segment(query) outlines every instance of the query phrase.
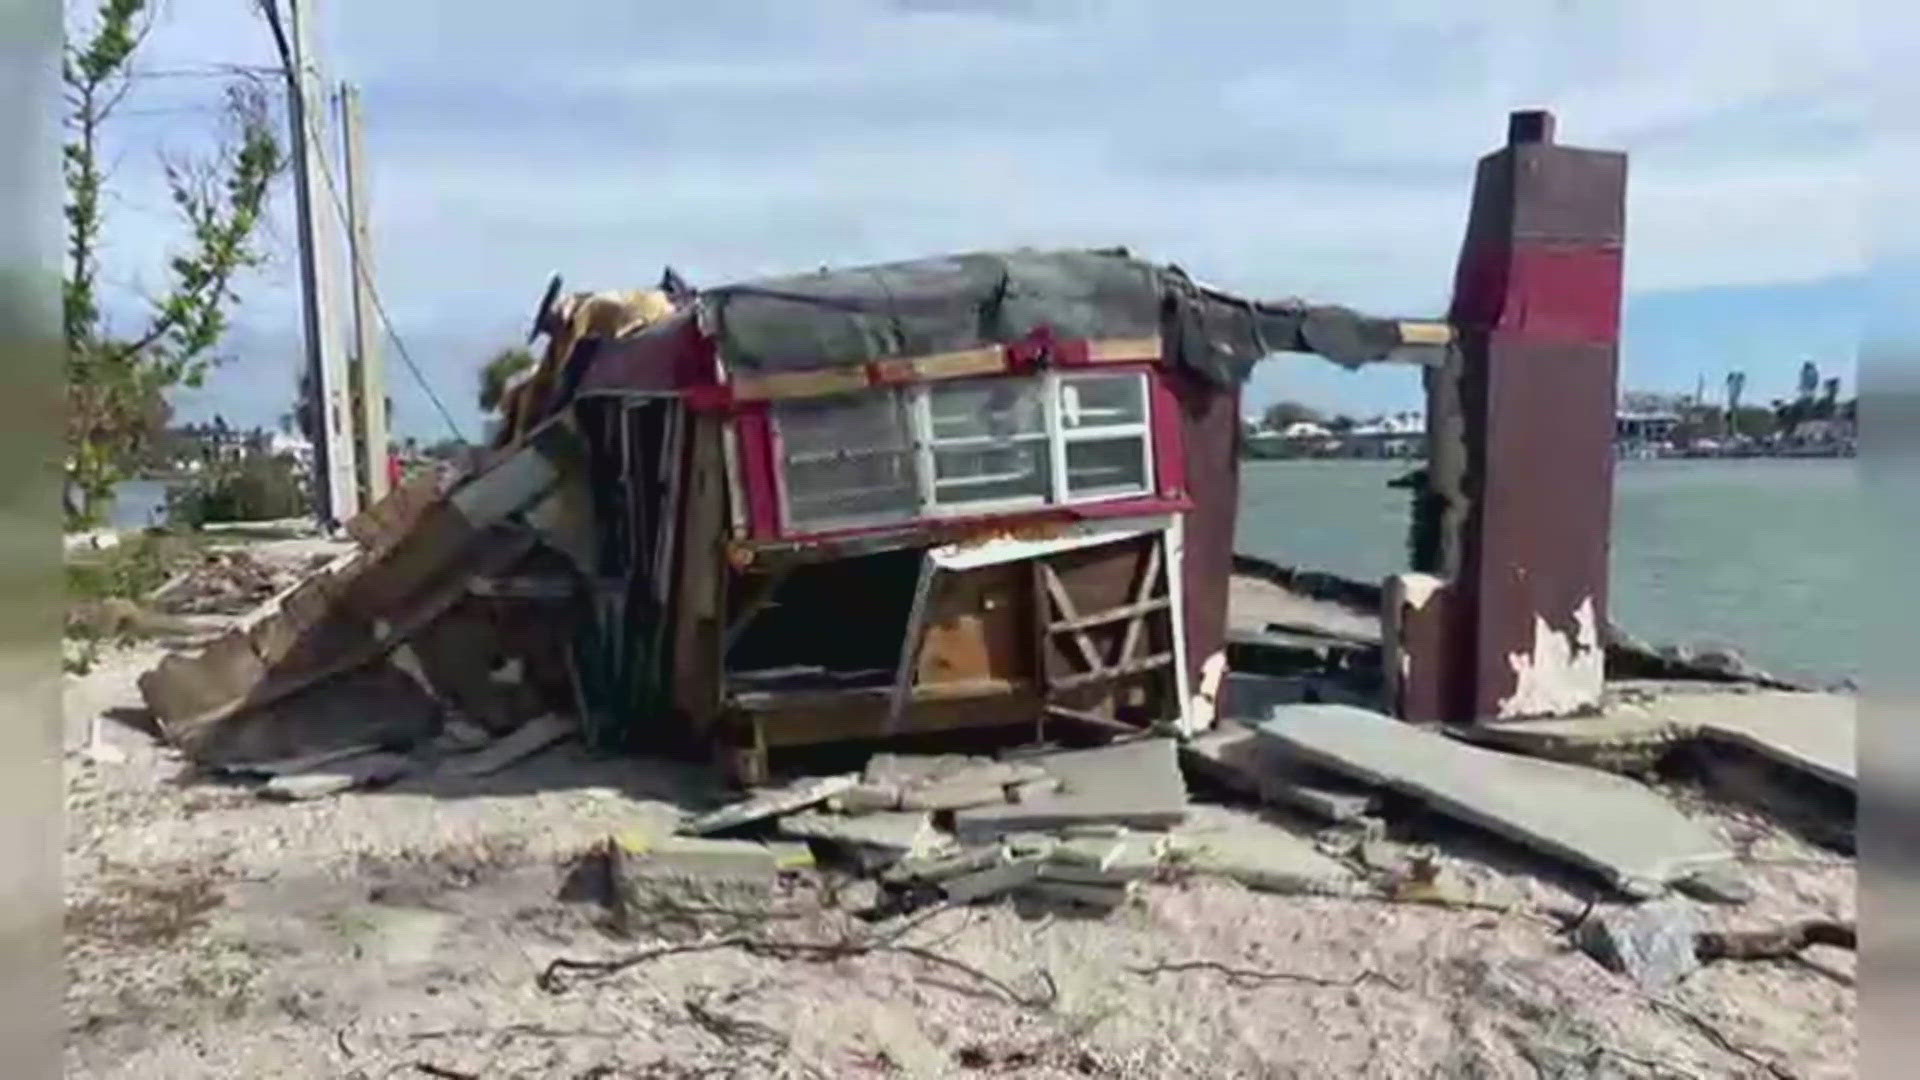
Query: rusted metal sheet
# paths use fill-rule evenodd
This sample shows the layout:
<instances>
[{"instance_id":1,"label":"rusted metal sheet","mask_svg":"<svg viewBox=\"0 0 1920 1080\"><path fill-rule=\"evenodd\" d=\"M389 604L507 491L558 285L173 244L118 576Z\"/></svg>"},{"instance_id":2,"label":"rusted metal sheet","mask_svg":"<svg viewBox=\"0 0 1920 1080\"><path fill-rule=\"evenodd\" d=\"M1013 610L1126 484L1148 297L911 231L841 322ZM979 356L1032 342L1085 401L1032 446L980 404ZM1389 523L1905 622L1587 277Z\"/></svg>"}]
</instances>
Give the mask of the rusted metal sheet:
<instances>
[{"instance_id":1,"label":"rusted metal sheet","mask_svg":"<svg viewBox=\"0 0 1920 1080\"><path fill-rule=\"evenodd\" d=\"M1625 155L1553 145L1551 116L1515 113L1509 145L1481 160L1471 219L1460 259L1451 318L1460 336L1448 376L1458 394L1464 462L1454 625L1470 646L1455 669L1453 719L1566 714L1597 706L1603 679L1601 629L1605 626L1625 188Z\"/></svg>"}]
</instances>

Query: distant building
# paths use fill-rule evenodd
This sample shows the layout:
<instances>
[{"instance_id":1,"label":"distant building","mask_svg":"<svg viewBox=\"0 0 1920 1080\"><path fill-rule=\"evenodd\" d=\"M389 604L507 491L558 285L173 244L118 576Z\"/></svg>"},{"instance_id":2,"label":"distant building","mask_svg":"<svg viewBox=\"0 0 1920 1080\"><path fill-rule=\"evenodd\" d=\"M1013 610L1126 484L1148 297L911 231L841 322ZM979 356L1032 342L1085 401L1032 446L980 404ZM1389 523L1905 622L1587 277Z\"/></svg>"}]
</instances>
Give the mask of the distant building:
<instances>
[{"instance_id":1,"label":"distant building","mask_svg":"<svg viewBox=\"0 0 1920 1080\"><path fill-rule=\"evenodd\" d=\"M274 456L284 456L292 458L303 473L309 473L313 465L314 449L312 442L303 436L275 430L269 437L267 444L267 451Z\"/></svg>"},{"instance_id":2,"label":"distant building","mask_svg":"<svg viewBox=\"0 0 1920 1080\"><path fill-rule=\"evenodd\" d=\"M1378 417L1356 424L1340 437L1352 456L1385 458L1416 457L1424 451L1426 424L1424 413L1416 411L1405 411Z\"/></svg>"},{"instance_id":3,"label":"distant building","mask_svg":"<svg viewBox=\"0 0 1920 1080\"><path fill-rule=\"evenodd\" d=\"M1615 427L1615 439L1617 444L1623 447L1658 447L1670 444L1681 422L1681 417L1675 413L1663 412L1623 412L1616 412Z\"/></svg>"}]
</instances>

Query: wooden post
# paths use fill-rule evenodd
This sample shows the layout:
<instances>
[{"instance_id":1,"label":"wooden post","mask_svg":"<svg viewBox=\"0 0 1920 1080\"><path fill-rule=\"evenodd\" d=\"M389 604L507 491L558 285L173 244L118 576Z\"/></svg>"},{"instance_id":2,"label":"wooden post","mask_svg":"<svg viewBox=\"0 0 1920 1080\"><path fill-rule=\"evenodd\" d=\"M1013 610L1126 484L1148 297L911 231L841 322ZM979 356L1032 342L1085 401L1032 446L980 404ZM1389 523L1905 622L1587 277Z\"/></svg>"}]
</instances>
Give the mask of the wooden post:
<instances>
[{"instance_id":1,"label":"wooden post","mask_svg":"<svg viewBox=\"0 0 1920 1080\"><path fill-rule=\"evenodd\" d=\"M388 493L389 427L386 382L372 278L373 258L369 235L369 216L360 97L357 87L343 83L339 94L346 183L349 264L355 345L352 360L355 401L354 418L360 494L365 505L375 504Z\"/></svg>"}]
</instances>

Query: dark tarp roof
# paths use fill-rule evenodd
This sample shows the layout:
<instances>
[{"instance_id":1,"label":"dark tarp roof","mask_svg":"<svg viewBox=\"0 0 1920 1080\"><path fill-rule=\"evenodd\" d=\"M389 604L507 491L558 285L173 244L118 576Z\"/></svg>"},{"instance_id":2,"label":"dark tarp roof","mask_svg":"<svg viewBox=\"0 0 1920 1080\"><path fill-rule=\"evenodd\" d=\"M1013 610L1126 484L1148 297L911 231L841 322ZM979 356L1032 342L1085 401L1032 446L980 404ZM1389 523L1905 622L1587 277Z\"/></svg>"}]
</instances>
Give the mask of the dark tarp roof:
<instances>
[{"instance_id":1,"label":"dark tarp roof","mask_svg":"<svg viewBox=\"0 0 1920 1080\"><path fill-rule=\"evenodd\" d=\"M791 276L704 290L697 295L703 322L716 340L722 359L739 376L862 364L886 358L920 356L1019 341L1044 327L1062 339L1163 336L1169 358L1222 386L1244 381L1255 362L1277 351L1314 352L1350 368L1382 359L1402 344L1397 320L1365 317L1341 307L1250 301L1200 286L1178 268L1156 266L1114 249L961 254Z\"/></svg>"}]
</instances>

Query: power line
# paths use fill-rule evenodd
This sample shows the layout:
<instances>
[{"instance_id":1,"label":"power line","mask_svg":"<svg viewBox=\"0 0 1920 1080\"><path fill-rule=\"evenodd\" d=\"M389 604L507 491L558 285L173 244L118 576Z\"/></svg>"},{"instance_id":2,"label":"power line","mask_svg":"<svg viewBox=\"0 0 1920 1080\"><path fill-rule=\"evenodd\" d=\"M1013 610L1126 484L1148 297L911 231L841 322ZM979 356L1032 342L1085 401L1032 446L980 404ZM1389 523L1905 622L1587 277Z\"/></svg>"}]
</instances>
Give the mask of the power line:
<instances>
[{"instance_id":1,"label":"power line","mask_svg":"<svg viewBox=\"0 0 1920 1080\"><path fill-rule=\"evenodd\" d=\"M466 441L466 436L419 366L415 363L392 321L373 277L358 247L350 242L347 246L354 269L365 281L376 312L402 360L448 426L455 438ZM344 200L337 187L326 156L323 152L319 157L320 171L330 199L343 223L350 219ZM302 114L307 137L324 147L325 143L319 139L309 113Z\"/></svg>"},{"instance_id":2,"label":"power line","mask_svg":"<svg viewBox=\"0 0 1920 1080\"><path fill-rule=\"evenodd\" d=\"M354 270L366 284L377 315L403 362L446 423L454 437L464 442L466 436L411 355L392 320L361 252L350 238L347 246ZM300 82L305 74L296 68L292 51L278 8L277 0L255 0L267 21L283 63L282 72L288 81L290 94L305 94ZM317 156L324 184L343 224L350 219L328 163L324 149L326 144L314 127L310 108L298 109L304 137L323 149Z\"/></svg>"},{"instance_id":3,"label":"power line","mask_svg":"<svg viewBox=\"0 0 1920 1080\"><path fill-rule=\"evenodd\" d=\"M203 66L162 69L144 69L130 72L130 79L229 79L237 76L260 75L284 75L284 69L277 65L223 64L211 64Z\"/></svg>"}]
</instances>

